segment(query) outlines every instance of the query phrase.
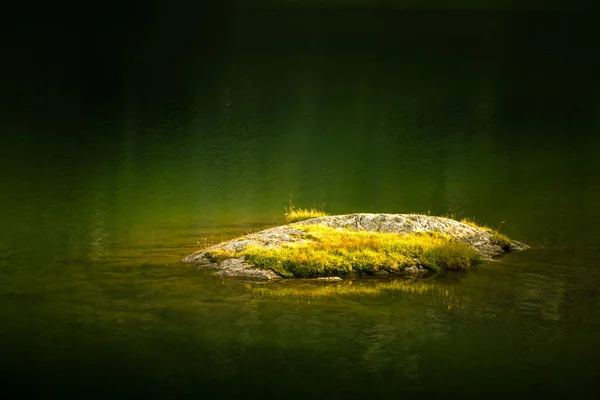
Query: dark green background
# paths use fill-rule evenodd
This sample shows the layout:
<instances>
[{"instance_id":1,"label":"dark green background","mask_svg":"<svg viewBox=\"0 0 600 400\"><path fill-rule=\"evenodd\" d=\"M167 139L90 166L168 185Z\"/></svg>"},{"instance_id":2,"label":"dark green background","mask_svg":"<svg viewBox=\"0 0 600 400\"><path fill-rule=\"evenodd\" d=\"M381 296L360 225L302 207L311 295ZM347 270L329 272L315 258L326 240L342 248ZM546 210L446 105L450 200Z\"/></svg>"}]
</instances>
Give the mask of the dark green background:
<instances>
[{"instance_id":1,"label":"dark green background","mask_svg":"<svg viewBox=\"0 0 600 400\"><path fill-rule=\"evenodd\" d=\"M578 12L486 12L437 10L399 13L372 9L184 8L157 3L143 7L103 5L91 13L61 4L38 9L22 7L3 14L3 78L0 150L0 343L2 387L10 398L233 398L416 398L595 397L597 384L600 260L598 160L600 109L597 87L598 54L592 15ZM390 290L380 280L355 283L380 288L380 294L325 297L257 296L253 285L212 277L178 261L201 243L219 241L280 223L291 193L296 206L324 205L328 213L371 212L427 212L474 218L531 245L532 249L464 274L442 274L427 281L435 290L417 295ZM273 290L297 284L287 281L267 286Z\"/></svg>"}]
</instances>

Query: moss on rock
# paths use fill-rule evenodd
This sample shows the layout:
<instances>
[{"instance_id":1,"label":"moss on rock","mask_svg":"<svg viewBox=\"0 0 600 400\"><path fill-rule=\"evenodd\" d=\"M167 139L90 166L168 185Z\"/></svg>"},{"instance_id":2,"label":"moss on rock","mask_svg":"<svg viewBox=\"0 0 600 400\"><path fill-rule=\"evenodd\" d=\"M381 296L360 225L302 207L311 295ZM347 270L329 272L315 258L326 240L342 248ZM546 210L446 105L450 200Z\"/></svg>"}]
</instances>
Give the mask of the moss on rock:
<instances>
[{"instance_id":1,"label":"moss on rock","mask_svg":"<svg viewBox=\"0 0 600 400\"><path fill-rule=\"evenodd\" d=\"M350 215L323 216L265 230L207 248L186 257L183 261L218 269L218 275L265 279L298 277L304 278L366 274L370 275L414 273L419 271L466 270L495 256L511 251L523 250L528 247L488 228L443 217L415 214L348 214Z\"/></svg>"}]
</instances>

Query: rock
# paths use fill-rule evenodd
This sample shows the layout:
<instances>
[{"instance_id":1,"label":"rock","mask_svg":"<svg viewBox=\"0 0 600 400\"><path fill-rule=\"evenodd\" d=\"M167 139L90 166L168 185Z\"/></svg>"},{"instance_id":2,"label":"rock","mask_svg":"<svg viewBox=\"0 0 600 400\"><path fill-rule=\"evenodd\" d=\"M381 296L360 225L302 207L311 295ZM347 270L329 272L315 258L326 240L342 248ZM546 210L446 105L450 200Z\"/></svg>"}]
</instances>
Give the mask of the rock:
<instances>
[{"instance_id":1,"label":"rock","mask_svg":"<svg viewBox=\"0 0 600 400\"><path fill-rule=\"evenodd\" d=\"M529 247L529 246L523 243L515 241L511 242L510 242L505 250L508 252L515 252L522 251L530 248Z\"/></svg>"},{"instance_id":2,"label":"rock","mask_svg":"<svg viewBox=\"0 0 600 400\"><path fill-rule=\"evenodd\" d=\"M342 278L335 276L331 277L321 277L317 278L317 280L326 281L341 281L342 279Z\"/></svg>"},{"instance_id":3,"label":"rock","mask_svg":"<svg viewBox=\"0 0 600 400\"><path fill-rule=\"evenodd\" d=\"M237 258L225 260L219 264L219 271L215 274L220 276L235 277L250 279L268 280L281 278L276 273L271 270L252 268L252 265L245 263L243 258Z\"/></svg>"},{"instance_id":4,"label":"rock","mask_svg":"<svg viewBox=\"0 0 600 400\"><path fill-rule=\"evenodd\" d=\"M413 266L406 267L403 271L403 273L408 274L406 275L420 274L427 272L422 266L418 265L411 265Z\"/></svg>"},{"instance_id":5,"label":"rock","mask_svg":"<svg viewBox=\"0 0 600 400\"><path fill-rule=\"evenodd\" d=\"M305 243L310 241L304 238L306 232L302 229L303 225L319 224L337 228L381 232L409 233L416 232L436 232L448 234L458 240L470 245L478 251L486 260L491 261L493 257L509 252L521 251L530 247L525 244L515 241L502 245L494 240L494 232L455 220L443 217L415 214L377 214L357 213L353 214L320 217L268 229L215 245L192 254L184 258L183 262L196 264L201 268L211 268L217 270L216 274L222 276L265 280L278 279L282 277L270 270L257 268L253 265L245 262L244 257L227 259L219 263L213 262L206 256L208 252L220 249L231 251L239 251L251 244L272 248L294 243ZM426 271L415 258L415 265L405 268L402 273L411 274L418 274Z\"/></svg>"}]
</instances>

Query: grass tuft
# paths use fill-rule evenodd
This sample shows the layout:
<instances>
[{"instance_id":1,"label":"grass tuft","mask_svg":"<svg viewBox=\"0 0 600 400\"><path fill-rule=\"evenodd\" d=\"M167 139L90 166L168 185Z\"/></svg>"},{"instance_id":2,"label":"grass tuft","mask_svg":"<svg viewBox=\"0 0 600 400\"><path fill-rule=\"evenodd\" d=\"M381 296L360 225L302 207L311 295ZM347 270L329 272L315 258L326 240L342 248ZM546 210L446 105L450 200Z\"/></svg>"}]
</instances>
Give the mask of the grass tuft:
<instances>
[{"instance_id":1,"label":"grass tuft","mask_svg":"<svg viewBox=\"0 0 600 400\"><path fill-rule=\"evenodd\" d=\"M501 222L498 229L494 229L487 226L478 224L474 220L466 218L462 218L461 222L472 226L476 228L482 229L492 234L490 241L500 246L505 251L509 251L510 247L511 239L504 234L499 231L501 227L504 223L504 221Z\"/></svg>"},{"instance_id":2,"label":"grass tuft","mask_svg":"<svg viewBox=\"0 0 600 400\"><path fill-rule=\"evenodd\" d=\"M328 215L322 210L314 208L307 209L299 208L295 207L290 198L289 206L290 207L286 208L285 219L287 223L291 223L305 220L320 217Z\"/></svg>"},{"instance_id":3,"label":"grass tuft","mask_svg":"<svg viewBox=\"0 0 600 400\"><path fill-rule=\"evenodd\" d=\"M305 238L312 241L308 243L297 243L287 244L277 248L266 248L255 244L239 251L229 251L221 249L209 252L208 256L214 261L221 261L225 259L243 257L257 267L270 269L284 277L309 278L323 276L344 276L354 274L374 274L381 271L392 273L400 272L407 267L418 264L432 271L449 270L466 270L484 260L474 248L467 244L458 241L446 234L431 232L418 232L405 234L359 231L333 228L321 225L309 225L302 227L306 232Z\"/></svg>"}]
</instances>

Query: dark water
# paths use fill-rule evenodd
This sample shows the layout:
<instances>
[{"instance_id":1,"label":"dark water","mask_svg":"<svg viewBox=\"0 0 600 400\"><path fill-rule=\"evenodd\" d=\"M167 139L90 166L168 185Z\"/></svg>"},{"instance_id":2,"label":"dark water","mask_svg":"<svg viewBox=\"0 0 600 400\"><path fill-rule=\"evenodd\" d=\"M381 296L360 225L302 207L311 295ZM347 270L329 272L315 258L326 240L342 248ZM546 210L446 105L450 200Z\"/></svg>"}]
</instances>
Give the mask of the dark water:
<instances>
[{"instance_id":1,"label":"dark water","mask_svg":"<svg viewBox=\"0 0 600 400\"><path fill-rule=\"evenodd\" d=\"M5 36L9 57L5 63L0 156L2 187L0 194L0 382L8 398L234 398L386 398L508 397L595 398L597 386L600 333L600 193L598 63L591 20L580 15L402 14L355 12L259 12L222 15L215 21L158 9L133 21L112 16L109 24L91 21L62 23L33 17L30 27ZM442 274L420 282L359 281L325 285L308 282L288 282L260 285L218 279L178 261L204 243L216 242L280 223L291 193L296 206L325 205L326 212L419 212L472 217L531 245L532 249L464 274Z\"/></svg>"}]
</instances>

